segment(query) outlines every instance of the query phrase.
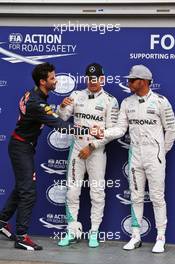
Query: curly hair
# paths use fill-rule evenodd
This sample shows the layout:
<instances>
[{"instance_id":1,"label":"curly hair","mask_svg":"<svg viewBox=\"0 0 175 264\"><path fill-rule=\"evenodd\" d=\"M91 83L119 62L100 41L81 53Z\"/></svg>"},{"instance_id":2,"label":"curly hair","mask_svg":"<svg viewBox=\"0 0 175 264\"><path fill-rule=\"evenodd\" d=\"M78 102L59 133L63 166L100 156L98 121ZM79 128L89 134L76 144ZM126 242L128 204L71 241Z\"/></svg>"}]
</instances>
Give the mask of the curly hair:
<instances>
[{"instance_id":1,"label":"curly hair","mask_svg":"<svg viewBox=\"0 0 175 264\"><path fill-rule=\"evenodd\" d=\"M32 73L32 77L36 85L38 86L40 85L40 81L41 79L46 80L47 80L48 76L48 73L53 71L55 70L55 66L54 65L47 62L45 63L43 63L38 65L33 69Z\"/></svg>"}]
</instances>

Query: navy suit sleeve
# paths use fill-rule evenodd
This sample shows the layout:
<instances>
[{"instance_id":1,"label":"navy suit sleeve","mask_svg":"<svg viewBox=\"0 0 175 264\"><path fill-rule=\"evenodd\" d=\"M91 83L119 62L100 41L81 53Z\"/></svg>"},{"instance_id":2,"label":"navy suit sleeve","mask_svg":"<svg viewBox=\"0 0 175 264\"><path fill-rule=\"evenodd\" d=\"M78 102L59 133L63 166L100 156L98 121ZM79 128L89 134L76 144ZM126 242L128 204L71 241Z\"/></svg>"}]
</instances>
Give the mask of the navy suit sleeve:
<instances>
[{"instance_id":1,"label":"navy suit sleeve","mask_svg":"<svg viewBox=\"0 0 175 264\"><path fill-rule=\"evenodd\" d=\"M81 135L88 134L89 130L86 128L82 128L74 127L74 125L72 123L62 120L51 108L48 104L44 104L40 103L41 104L35 104L34 108L35 116L36 121L53 128L57 129L60 133L69 134Z\"/></svg>"}]
</instances>

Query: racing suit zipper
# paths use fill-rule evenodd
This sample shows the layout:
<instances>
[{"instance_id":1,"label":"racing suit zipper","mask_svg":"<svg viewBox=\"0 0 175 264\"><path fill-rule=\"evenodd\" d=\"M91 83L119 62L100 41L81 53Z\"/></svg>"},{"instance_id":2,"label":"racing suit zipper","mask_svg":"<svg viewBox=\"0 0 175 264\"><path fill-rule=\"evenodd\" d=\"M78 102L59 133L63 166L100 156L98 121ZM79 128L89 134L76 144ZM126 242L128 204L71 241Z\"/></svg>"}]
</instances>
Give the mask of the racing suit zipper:
<instances>
[{"instance_id":1,"label":"racing suit zipper","mask_svg":"<svg viewBox=\"0 0 175 264\"><path fill-rule=\"evenodd\" d=\"M159 156L160 152L160 146L159 142L155 139L154 139L156 142L158 146L158 149L157 158L159 161L159 163L163 163L162 162Z\"/></svg>"}]
</instances>

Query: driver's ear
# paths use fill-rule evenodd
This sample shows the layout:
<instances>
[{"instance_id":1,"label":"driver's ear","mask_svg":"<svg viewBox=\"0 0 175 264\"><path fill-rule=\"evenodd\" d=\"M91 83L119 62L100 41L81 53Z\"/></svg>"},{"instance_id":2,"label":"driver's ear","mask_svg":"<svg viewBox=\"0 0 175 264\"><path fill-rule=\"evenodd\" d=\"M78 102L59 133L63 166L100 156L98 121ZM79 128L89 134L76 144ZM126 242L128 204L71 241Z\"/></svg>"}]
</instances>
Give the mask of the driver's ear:
<instances>
[{"instance_id":1,"label":"driver's ear","mask_svg":"<svg viewBox=\"0 0 175 264\"><path fill-rule=\"evenodd\" d=\"M44 86L46 82L44 79L40 79L40 85Z\"/></svg>"}]
</instances>

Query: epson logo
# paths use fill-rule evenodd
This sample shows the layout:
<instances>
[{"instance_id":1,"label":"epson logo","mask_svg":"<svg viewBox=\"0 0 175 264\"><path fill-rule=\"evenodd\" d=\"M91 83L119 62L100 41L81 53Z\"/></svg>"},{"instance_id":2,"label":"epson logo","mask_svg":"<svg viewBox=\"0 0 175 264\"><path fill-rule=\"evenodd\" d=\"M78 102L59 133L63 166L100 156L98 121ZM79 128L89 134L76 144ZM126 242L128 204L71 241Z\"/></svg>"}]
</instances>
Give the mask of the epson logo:
<instances>
[{"instance_id":1,"label":"epson logo","mask_svg":"<svg viewBox=\"0 0 175 264\"><path fill-rule=\"evenodd\" d=\"M153 50L154 50L156 46L161 46L162 48L162 49L166 50L170 50L174 48L175 44L175 40L174 36L170 34L166 34L162 36L159 35L161 34L152 34L150 37L150 49Z\"/></svg>"},{"instance_id":2,"label":"epson logo","mask_svg":"<svg viewBox=\"0 0 175 264\"><path fill-rule=\"evenodd\" d=\"M121 224L121 228L122 230L126 235L130 237L132 234L132 229L131 224L132 226L132 220L131 215L130 215L126 217L122 220ZM143 216L141 229L140 233L142 237L147 236L151 229L151 224L148 218L144 217Z\"/></svg>"}]
</instances>

